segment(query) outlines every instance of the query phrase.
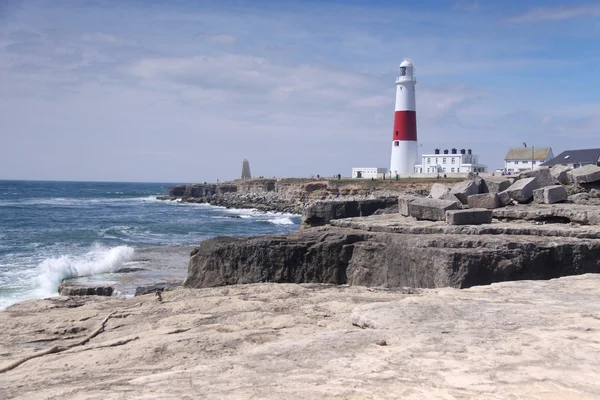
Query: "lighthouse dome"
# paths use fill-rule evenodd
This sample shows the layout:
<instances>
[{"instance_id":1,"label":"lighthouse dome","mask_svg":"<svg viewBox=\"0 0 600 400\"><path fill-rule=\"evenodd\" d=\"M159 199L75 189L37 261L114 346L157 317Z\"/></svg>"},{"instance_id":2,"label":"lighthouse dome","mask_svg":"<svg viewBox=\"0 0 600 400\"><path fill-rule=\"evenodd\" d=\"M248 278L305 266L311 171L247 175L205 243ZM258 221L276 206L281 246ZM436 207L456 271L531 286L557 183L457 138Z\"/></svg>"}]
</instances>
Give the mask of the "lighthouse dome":
<instances>
[{"instance_id":1,"label":"lighthouse dome","mask_svg":"<svg viewBox=\"0 0 600 400\"><path fill-rule=\"evenodd\" d=\"M415 81L414 72L414 68L413 64L411 60L407 58L405 58L401 63L399 67L400 71L397 81L397 82L404 81L402 82L411 81Z\"/></svg>"},{"instance_id":2,"label":"lighthouse dome","mask_svg":"<svg viewBox=\"0 0 600 400\"><path fill-rule=\"evenodd\" d=\"M408 59L404 59L401 63L399 67L413 67L413 63Z\"/></svg>"}]
</instances>

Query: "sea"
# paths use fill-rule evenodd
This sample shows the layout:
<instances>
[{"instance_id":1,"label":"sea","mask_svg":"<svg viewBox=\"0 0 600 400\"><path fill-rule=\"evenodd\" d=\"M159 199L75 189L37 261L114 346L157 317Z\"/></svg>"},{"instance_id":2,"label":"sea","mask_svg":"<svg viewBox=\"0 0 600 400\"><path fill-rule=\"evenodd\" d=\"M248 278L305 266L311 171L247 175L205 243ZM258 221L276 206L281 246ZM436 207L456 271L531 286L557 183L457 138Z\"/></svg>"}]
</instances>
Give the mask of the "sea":
<instances>
[{"instance_id":1,"label":"sea","mask_svg":"<svg viewBox=\"0 0 600 400\"><path fill-rule=\"evenodd\" d=\"M157 200L157 196L168 195L168 189L175 183L72 182L0 180L0 309L23 300L44 298L58 295L58 287L64 279L74 284L91 285L114 285L114 296L133 296L136 287L161 283L180 283L185 279L190 251L203 240L217 236L249 236L297 231L301 220L299 215L243 209L230 209L210 205Z\"/></svg>"}]
</instances>

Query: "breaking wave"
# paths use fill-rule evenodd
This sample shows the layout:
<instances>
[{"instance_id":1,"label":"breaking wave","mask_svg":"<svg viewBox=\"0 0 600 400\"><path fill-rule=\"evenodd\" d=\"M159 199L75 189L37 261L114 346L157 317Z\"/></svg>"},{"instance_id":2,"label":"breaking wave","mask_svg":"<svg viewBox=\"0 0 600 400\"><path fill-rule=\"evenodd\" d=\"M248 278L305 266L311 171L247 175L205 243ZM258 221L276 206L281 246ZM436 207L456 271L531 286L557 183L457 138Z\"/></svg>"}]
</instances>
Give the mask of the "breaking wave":
<instances>
[{"instance_id":1,"label":"breaking wave","mask_svg":"<svg viewBox=\"0 0 600 400\"><path fill-rule=\"evenodd\" d=\"M44 292L51 295L56 295L58 286L65 279L114 272L133 257L134 249L128 246L119 246L110 248L106 248L99 246L94 246L94 248L85 254L80 256L64 255L46 259L39 264L40 275L38 277L38 284L40 289Z\"/></svg>"}]
</instances>

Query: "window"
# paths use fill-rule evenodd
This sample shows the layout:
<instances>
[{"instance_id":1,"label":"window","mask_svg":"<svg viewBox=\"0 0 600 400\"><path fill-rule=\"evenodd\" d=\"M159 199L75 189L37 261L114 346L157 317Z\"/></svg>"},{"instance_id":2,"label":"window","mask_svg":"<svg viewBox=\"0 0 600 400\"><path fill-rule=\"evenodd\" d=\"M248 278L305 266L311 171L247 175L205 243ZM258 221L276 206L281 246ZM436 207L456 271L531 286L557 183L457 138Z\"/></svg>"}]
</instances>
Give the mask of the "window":
<instances>
[{"instance_id":1,"label":"window","mask_svg":"<svg viewBox=\"0 0 600 400\"><path fill-rule=\"evenodd\" d=\"M455 172L455 168L451 168L451 172Z\"/></svg>"},{"instance_id":2,"label":"window","mask_svg":"<svg viewBox=\"0 0 600 400\"><path fill-rule=\"evenodd\" d=\"M446 164L446 158L443 158L442 160L443 164Z\"/></svg>"},{"instance_id":3,"label":"window","mask_svg":"<svg viewBox=\"0 0 600 400\"><path fill-rule=\"evenodd\" d=\"M395 141L394 144L395 147L398 147L399 145L399 141Z\"/></svg>"},{"instance_id":4,"label":"window","mask_svg":"<svg viewBox=\"0 0 600 400\"><path fill-rule=\"evenodd\" d=\"M455 159L453 156L451 159L451 163L454 164L455 164Z\"/></svg>"},{"instance_id":5,"label":"window","mask_svg":"<svg viewBox=\"0 0 600 400\"><path fill-rule=\"evenodd\" d=\"M430 164L431 162L431 158L427 158L427 163Z\"/></svg>"}]
</instances>

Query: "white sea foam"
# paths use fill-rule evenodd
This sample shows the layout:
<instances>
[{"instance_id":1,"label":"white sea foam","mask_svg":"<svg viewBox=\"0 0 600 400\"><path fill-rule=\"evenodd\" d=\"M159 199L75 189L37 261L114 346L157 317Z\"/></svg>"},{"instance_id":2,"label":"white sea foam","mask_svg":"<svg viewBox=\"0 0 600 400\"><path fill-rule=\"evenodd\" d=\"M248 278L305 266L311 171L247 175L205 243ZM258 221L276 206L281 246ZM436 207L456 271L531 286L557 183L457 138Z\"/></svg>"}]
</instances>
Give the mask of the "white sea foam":
<instances>
[{"instance_id":1,"label":"white sea foam","mask_svg":"<svg viewBox=\"0 0 600 400\"><path fill-rule=\"evenodd\" d=\"M279 218L270 219L266 220L259 220L262 221L267 222L276 225L294 225L294 223L291 218L287 217L281 217Z\"/></svg>"},{"instance_id":2,"label":"white sea foam","mask_svg":"<svg viewBox=\"0 0 600 400\"><path fill-rule=\"evenodd\" d=\"M100 246L96 246L86 254L79 256L63 255L59 257L49 258L40 263L38 267L40 274L37 279L40 290L50 295L56 295L58 286L65 279L113 272L119 268L124 262L128 261L133 257L134 251L133 247L121 246L110 248L105 248Z\"/></svg>"}]
</instances>

